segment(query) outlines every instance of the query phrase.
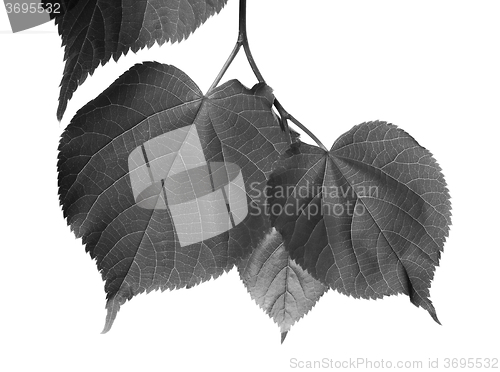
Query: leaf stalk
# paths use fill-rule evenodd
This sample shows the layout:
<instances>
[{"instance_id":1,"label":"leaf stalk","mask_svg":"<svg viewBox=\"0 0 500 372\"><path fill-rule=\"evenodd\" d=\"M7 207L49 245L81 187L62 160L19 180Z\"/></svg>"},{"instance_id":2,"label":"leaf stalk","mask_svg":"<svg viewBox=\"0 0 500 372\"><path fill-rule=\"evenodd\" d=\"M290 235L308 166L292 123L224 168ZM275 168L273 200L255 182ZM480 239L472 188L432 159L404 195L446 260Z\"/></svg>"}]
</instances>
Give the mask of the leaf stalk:
<instances>
[{"instance_id":1,"label":"leaf stalk","mask_svg":"<svg viewBox=\"0 0 500 372\"><path fill-rule=\"evenodd\" d=\"M326 151L328 151L328 150L320 140L304 125L293 116L286 111L279 101L275 97L274 104L274 105L278 111L283 120L290 120L302 130L312 139L316 142L319 147Z\"/></svg>"},{"instance_id":2,"label":"leaf stalk","mask_svg":"<svg viewBox=\"0 0 500 372\"><path fill-rule=\"evenodd\" d=\"M207 95L217 86L229 67L230 66L237 55L242 45L241 44L238 40L233 49L231 53L223 66L221 70L218 74L216 78L208 90Z\"/></svg>"},{"instance_id":3,"label":"leaf stalk","mask_svg":"<svg viewBox=\"0 0 500 372\"><path fill-rule=\"evenodd\" d=\"M261 83L267 83L259 69L251 52L248 39L247 28L247 0L240 0L239 15L239 29L237 41L231 53L214 81L210 87L207 94L211 92L220 82L222 78L234 60L241 48L243 47L246 57L253 72L257 79ZM322 143L307 127L286 111L279 101L275 97L273 104L276 108L280 117L280 125L290 139L290 132L288 126L288 119L296 125L308 135L312 139L316 142L319 147L326 151L329 151Z\"/></svg>"}]
</instances>

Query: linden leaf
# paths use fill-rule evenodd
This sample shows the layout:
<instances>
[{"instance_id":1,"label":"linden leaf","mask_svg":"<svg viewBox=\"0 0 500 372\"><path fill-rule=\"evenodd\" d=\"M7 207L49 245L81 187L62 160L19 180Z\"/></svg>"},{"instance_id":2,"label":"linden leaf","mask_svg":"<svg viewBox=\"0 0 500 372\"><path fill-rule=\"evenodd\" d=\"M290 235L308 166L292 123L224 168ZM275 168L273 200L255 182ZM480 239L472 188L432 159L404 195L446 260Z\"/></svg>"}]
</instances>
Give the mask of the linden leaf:
<instances>
[{"instance_id":1,"label":"linden leaf","mask_svg":"<svg viewBox=\"0 0 500 372\"><path fill-rule=\"evenodd\" d=\"M156 42L160 45L166 42L179 42L185 39L211 16L219 12L228 0L126 0L120 1L98 0L72 0L56 1L46 0L45 5L53 9L59 5L60 14L55 17L65 50L64 58L66 62L61 83L57 119L61 120L69 101L76 90L100 64L105 65L112 57L116 61L130 50L135 52L146 47L150 48Z\"/></svg>"},{"instance_id":2,"label":"linden leaf","mask_svg":"<svg viewBox=\"0 0 500 372\"><path fill-rule=\"evenodd\" d=\"M414 305L424 307L438 323L435 309L429 298L429 289L451 222L451 207L445 181L440 168L430 152L418 144L410 135L393 125L382 122L369 122L356 126L337 140L329 152L306 144L294 144L270 179L269 202L272 223L282 235L290 256L314 277L339 292L359 298L378 298L399 293L407 294Z\"/></svg>"},{"instance_id":3,"label":"linden leaf","mask_svg":"<svg viewBox=\"0 0 500 372\"><path fill-rule=\"evenodd\" d=\"M95 99L79 110L63 134L60 142L58 167L60 200L66 219L77 237L81 237L106 282L108 316L104 331L109 330L121 305L136 294L146 291L189 287L220 275L252 252L270 228L270 221L261 209L265 201L264 190L272 165L287 146L287 140L272 109L273 97L271 88L264 84L257 84L251 91L235 80L229 81L204 96L194 82L184 73L172 66L149 62L134 66Z\"/></svg>"},{"instance_id":4,"label":"linden leaf","mask_svg":"<svg viewBox=\"0 0 500 372\"><path fill-rule=\"evenodd\" d=\"M327 289L323 284L315 279L290 258L289 254L285 249L281 236L274 228L252 253L251 256L237 265L240 276L252 298L279 326L282 335L281 342L283 342L292 325L309 312Z\"/></svg>"}]
</instances>

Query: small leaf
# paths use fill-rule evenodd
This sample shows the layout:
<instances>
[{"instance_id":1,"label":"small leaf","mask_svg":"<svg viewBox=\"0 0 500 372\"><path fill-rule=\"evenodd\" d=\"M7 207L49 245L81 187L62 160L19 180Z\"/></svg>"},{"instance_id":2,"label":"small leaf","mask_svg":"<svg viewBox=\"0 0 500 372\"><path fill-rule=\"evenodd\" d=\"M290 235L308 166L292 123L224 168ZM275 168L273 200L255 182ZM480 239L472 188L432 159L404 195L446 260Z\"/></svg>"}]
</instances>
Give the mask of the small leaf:
<instances>
[{"instance_id":1,"label":"small leaf","mask_svg":"<svg viewBox=\"0 0 500 372\"><path fill-rule=\"evenodd\" d=\"M273 96L270 87L258 83L251 91L236 81L229 81L205 96L191 79L175 67L151 62L134 66L94 100L78 111L60 140L58 165L60 201L66 218L76 236L82 238L88 252L94 258L106 284L108 314L105 331L109 329L121 305L136 294L146 291L189 287L218 276L231 268L258 245L270 228L270 222L261 209L265 201L264 190L272 165L286 148L287 141L272 110Z\"/></svg>"},{"instance_id":2,"label":"small leaf","mask_svg":"<svg viewBox=\"0 0 500 372\"><path fill-rule=\"evenodd\" d=\"M98 0L83 0L65 1L46 1L46 5L61 5L62 14L55 18L65 51L64 58L66 62L62 78L57 119L61 120L69 101L76 90L100 64L104 65L112 58L116 61L130 50L135 52L146 47L151 48L156 41L160 46L166 42L179 42L188 37L192 33L211 16L219 12L228 0L126 0L120 1Z\"/></svg>"},{"instance_id":3,"label":"small leaf","mask_svg":"<svg viewBox=\"0 0 500 372\"><path fill-rule=\"evenodd\" d=\"M294 144L270 179L269 200L272 223L281 234L292 258L317 279L344 294L364 298L378 298L399 293L407 294L414 305L424 307L438 323L435 310L429 298L429 289L451 222L451 210L448 191L440 168L429 151L422 147L407 133L393 125L382 122L369 122L356 126L337 140L329 152L306 144Z\"/></svg>"},{"instance_id":4,"label":"small leaf","mask_svg":"<svg viewBox=\"0 0 500 372\"><path fill-rule=\"evenodd\" d=\"M285 248L280 234L274 228L252 253L249 257L237 265L240 276L252 298L280 327L281 335L281 342L283 342L292 325L309 312L323 294L327 288L305 271L291 259Z\"/></svg>"}]
</instances>

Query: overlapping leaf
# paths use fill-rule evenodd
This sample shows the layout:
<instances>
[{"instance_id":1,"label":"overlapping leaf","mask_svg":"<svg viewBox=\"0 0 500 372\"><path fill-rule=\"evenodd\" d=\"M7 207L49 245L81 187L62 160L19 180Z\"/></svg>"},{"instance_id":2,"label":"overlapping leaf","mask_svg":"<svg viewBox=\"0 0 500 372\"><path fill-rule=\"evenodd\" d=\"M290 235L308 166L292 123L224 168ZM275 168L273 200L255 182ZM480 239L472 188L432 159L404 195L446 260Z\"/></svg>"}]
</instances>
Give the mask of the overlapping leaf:
<instances>
[{"instance_id":1,"label":"overlapping leaf","mask_svg":"<svg viewBox=\"0 0 500 372\"><path fill-rule=\"evenodd\" d=\"M429 151L422 147L408 134L395 126L382 122L370 122L356 126L337 140L329 152L306 144L295 144L288 152L279 169L271 175L269 198L272 223L282 235L292 258L317 279L342 293L363 298L375 298L400 293L407 294L414 305L424 307L437 322L436 310L429 298L430 284L449 230L451 211L448 191L440 168Z\"/></svg>"},{"instance_id":2,"label":"overlapping leaf","mask_svg":"<svg viewBox=\"0 0 500 372\"><path fill-rule=\"evenodd\" d=\"M61 83L61 87L57 117L61 120L68 102L76 90L99 65L107 63L112 56L116 61L122 54L126 54L131 49L134 53L145 47L150 47L156 42L161 45L165 42L178 42L186 38L211 16L220 11L228 0L70 0L61 2L47 1L49 3L59 3L63 12L56 20L65 50L64 58L66 62Z\"/></svg>"},{"instance_id":3,"label":"overlapping leaf","mask_svg":"<svg viewBox=\"0 0 500 372\"><path fill-rule=\"evenodd\" d=\"M323 284L315 279L292 260L285 248L280 234L274 228L247 259L238 264L238 270L241 278L252 298L278 325L282 334L282 343L293 324L309 312L327 289Z\"/></svg>"},{"instance_id":4,"label":"overlapping leaf","mask_svg":"<svg viewBox=\"0 0 500 372\"><path fill-rule=\"evenodd\" d=\"M233 79L204 96L189 77L175 67L151 62L135 66L113 83L109 88L79 111L63 134L60 144L58 165L60 200L65 216L78 238L82 237L87 250L96 261L106 283L108 316L105 330L109 329L119 308L126 300L143 291L171 289L194 285L221 274L250 253L270 229L269 220L259 209L265 198L264 188L273 163L287 147L287 141L272 110L273 97L271 89L262 83L249 90ZM191 244L180 244L178 226L173 223L173 215L167 205L163 184L156 191L152 185L139 202L134 194L131 166L135 166L136 160L131 154L142 147L146 159L144 144L151 140L189 127L194 128L207 164L233 163L241 170L249 213L241 223L227 231L211 238ZM189 217L183 225L195 227L198 216ZM185 165L191 161L189 150L181 161ZM148 171L154 166L146 161ZM171 146L166 142L160 146Z\"/></svg>"}]
</instances>

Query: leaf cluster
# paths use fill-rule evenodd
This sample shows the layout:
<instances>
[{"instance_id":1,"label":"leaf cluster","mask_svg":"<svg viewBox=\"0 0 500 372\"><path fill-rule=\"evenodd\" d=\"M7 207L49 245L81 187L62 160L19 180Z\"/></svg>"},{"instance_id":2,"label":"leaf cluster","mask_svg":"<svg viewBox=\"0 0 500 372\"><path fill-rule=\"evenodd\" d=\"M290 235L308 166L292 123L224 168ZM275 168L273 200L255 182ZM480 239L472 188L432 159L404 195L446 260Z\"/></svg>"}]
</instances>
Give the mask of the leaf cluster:
<instances>
[{"instance_id":1,"label":"leaf cluster","mask_svg":"<svg viewBox=\"0 0 500 372\"><path fill-rule=\"evenodd\" d=\"M425 309L439 322L428 293L451 223L450 198L442 172L432 154L402 129L382 121L364 122L341 136L328 151L319 139L281 105L263 78L250 51L246 30L246 0L240 0L240 28L236 45L208 92L203 94L193 80L175 66L149 61L133 67L77 112L61 137L58 161L60 203L69 225L96 263L105 283L108 311L104 332L110 329L121 306L137 294L157 290L188 288L236 268L252 299L279 325L283 340L293 324L306 314L329 288L356 298L376 299L400 293L408 295L413 304ZM74 92L101 64L157 43L182 41L225 5L227 0L65 0L60 3L64 13L54 16L66 53L57 116L60 121ZM249 89L235 79L220 85L223 75L242 47L259 83ZM317 147L303 143L289 121L316 141Z\"/></svg>"}]
</instances>

